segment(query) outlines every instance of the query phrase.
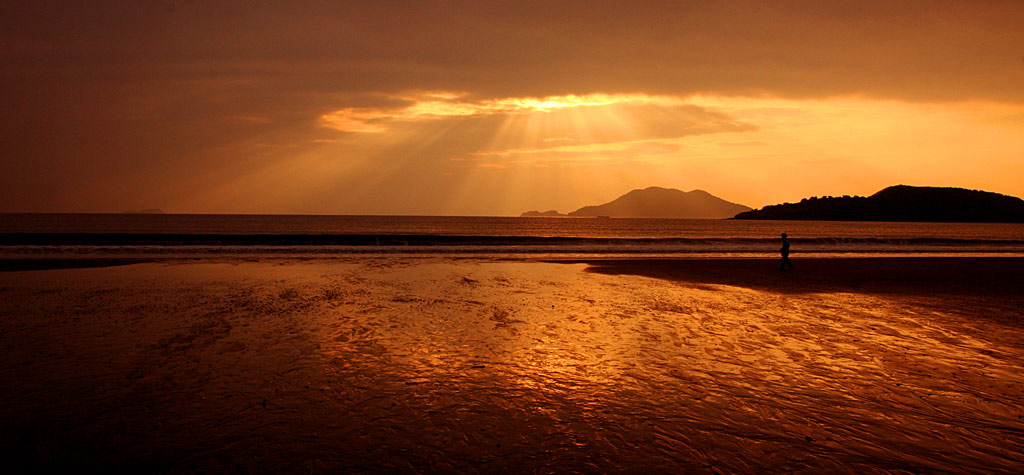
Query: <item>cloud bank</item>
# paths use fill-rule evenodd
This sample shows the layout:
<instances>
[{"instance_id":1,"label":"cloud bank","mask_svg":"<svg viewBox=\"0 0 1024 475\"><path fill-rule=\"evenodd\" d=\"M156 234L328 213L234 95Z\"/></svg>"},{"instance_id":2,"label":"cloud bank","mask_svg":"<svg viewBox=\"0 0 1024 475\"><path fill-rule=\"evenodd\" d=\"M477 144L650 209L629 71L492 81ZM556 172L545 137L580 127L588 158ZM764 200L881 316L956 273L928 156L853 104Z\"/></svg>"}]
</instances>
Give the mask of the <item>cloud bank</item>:
<instances>
[{"instance_id":1,"label":"cloud bank","mask_svg":"<svg viewBox=\"0 0 1024 475\"><path fill-rule=\"evenodd\" d=\"M871 103L974 104L1019 110L1024 99L1024 16L1019 2L425 2L115 1L78 3L42 1L0 5L0 96L5 112L0 119L0 200L7 211L110 211L154 207L181 211L308 212L447 212L508 213L510 208L453 207L468 179L491 186L500 179L464 175L469 164L508 170L517 163L549 166L550 175L511 170L502 179L533 182L509 187L509 194L544 195L558 202L556 164L592 162L586 177L607 187L650 181L665 170L602 168L593 159L615 152L622 160L647 160L648 154L626 154L640 143L670 149L681 168L695 157L684 138L724 134L721 141L752 142L781 116L755 115L741 103L694 103L691 98L810 101L857 97ZM354 197L367 181L399 195ZM1021 123L1008 118L989 132L963 140L1004 139L998 128ZM997 158L984 164L1002 175L1010 167ZM1003 185L969 173L967 179L995 189ZM748 196L752 206L778 199L779 195ZM701 176L704 165L678 170L677 175ZM1001 142L997 155L1019 149L1018 142ZM273 174L294 182L273 182Z\"/></svg>"}]
</instances>

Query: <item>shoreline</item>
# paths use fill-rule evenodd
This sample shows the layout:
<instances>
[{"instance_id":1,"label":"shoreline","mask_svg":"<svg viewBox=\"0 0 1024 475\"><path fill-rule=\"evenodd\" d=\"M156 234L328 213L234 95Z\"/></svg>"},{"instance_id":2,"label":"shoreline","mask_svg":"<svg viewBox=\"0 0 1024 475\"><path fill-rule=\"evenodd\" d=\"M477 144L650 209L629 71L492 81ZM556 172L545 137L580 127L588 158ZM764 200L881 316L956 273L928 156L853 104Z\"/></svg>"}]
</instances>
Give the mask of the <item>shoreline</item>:
<instances>
[{"instance_id":1,"label":"shoreline","mask_svg":"<svg viewBox=\"0 0 1024 475\"><path fill-rule=\"evenodd\" d=\"M160 259L144 258L73 258L57 257L55 258L0 258L0 272L12 272L46 270L76 269L93 268L113 267L145 263L158 262Z\"/></svg>"},{"instance_id":2,"label":"shoreline","mask_svg":"<svg viewBox=\"0 0 1024 475\"><path fill-rule=\"evenodd\" d=\"M870 293L973 295L996 295L1015 296L1024 294L1024 258L1014 257L908 257L804 258L795 257L793 271L778 271L779 259L754 258L743 259L551 259L544 262L579 263L588 265L587 272L611 275L633 275L694 284L717 284L788 293L829 292L840 291Z\"/></svg>"},{"instance_id":3,"label":"shoreline","mask_svg":"<svg viewBox=\"0 0 1024 475\"><path fill-rule=\"evenodd\" d=\"M823 287L858 289L867 286L881 286L878 290L885 290L886 283L894 290L925 286L940 287L942 291L975 290L1024 292L1024 257L987 256L811 257L793 257L795 271L778 271L779 258L758 257L628 257L616 256L570 257L525 255L517 256L501 255L491 256L447 254L401 255L341 254L309 256L257 256L243 255L227 256L65 257L0 257L0 272L12 272L110 267L149 263L180 263L252 262L257 261L296 263L307 262L332 262L345 263L373 260L512 262L566 264L586 264L588 272L611 275L635 275L679 282L728 285L786 291L819 290Z\"/></svg>"},{"instance_id":4,"label":"shoreline","mask_svg":"<svg viewBox=\"0 0 1024 475\"><path fill-rule=\"evenodd\" d=\"M230 256L34 257L0 258L0 273L35 271L51 271L130 266L136 264L180 264L266 262L282 264L349 264L372 261L413 263L435 261L484 263L489 262L568 264L584 264L586 273L654 278L684 285L724 285L771 292L792 294L834 292L850 292L868 294L898 294L924 296L963 296L998 297L1015 301L1024 294L1024 257L977 257L961 256L939 257L794 257L794 271L778 271L778 258L722 257L561 257L524 255L520 256L427 255L375 255L353 254L322 256Z\"/></svg>"}]
</instances>

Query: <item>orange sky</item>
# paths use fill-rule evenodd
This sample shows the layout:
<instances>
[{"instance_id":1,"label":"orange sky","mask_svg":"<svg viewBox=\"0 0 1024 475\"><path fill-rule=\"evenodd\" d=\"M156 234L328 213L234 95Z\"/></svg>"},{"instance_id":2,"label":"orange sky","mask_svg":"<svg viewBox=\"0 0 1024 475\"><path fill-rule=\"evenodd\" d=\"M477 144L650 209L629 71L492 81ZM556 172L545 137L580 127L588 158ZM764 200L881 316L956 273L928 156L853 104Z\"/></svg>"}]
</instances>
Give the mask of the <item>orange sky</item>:
<instances>
[{"instance_id":1,"label":"orange sky","mask_svg":"<svg viewBox=\"0 0 1024 475\"><path fill-rule=\"evenodd\" d=\"M37 2L0 5L0 93L4 108L0 126L0 211L116 212L156 207L172 212L514 215L529 209L569 211L585 205L606 202L631 189L655 185L689 190L699 188L732 201L755 207L817 195L869 194L892 184L958 186L1024 196L1024 9L1022 2L428 2L242 2Z\"/></svg>"}]
</instances>

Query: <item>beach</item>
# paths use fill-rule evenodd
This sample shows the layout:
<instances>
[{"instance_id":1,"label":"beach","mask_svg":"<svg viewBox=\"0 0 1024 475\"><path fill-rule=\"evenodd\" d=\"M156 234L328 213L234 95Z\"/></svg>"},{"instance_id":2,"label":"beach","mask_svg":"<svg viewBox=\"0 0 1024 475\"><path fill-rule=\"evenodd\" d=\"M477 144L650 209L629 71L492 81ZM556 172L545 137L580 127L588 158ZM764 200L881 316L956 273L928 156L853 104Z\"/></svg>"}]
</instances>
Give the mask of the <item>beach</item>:
<instances>
[{"instance_id":1,"label":"beach","mask_svg":"<svg viewBox=\"0 0 1024 475\"><path fill-rule=\"evenodd\" d=\"M1024 461L1024 351L1020 259L795 260L796 272L779 273L771 260L593 260L589 262L397 257L346 257L333 259L100 261L70 269L55 260L41 270L20 270L10 261L0 273L3 448L8 461L23 471L74 467L87 470L180 471L494 471L897 472L946 471L1014 473Z\"/></svg>"},{"instance_id":2,"label":"beach","mask_svg":"<svg viewBox=\"0 0 1024 475\"><path fill-rule=\"evenodd\" d=\"M0 466L4 473L308 473L973 474L1024 473L1024 1L966 2L713 2L349 2L5 2L1 10L0 245Z\"/></svg>"}]
</instances>

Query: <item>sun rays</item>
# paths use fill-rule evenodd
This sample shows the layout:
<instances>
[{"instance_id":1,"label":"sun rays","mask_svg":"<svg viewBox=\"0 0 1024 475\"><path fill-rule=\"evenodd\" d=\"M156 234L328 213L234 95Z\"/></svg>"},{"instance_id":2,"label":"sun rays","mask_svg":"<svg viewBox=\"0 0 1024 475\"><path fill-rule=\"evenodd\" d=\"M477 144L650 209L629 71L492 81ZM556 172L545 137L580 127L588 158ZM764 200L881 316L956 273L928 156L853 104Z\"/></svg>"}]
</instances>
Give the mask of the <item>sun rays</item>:
<instances>
[{"instance_id":1,"label":"sun rays","mask_svg":"<svg viewBox=\"0 0 1024 475\"><path fill-rule=\"evenodd\" d=\"M340 211L364 208L369 212L379 212L463 214L515 214L526 208L567 208L612 197L631 187L662 186L711 189L735 201L755 206L828 193L864 194L916 175L919 184L961 185L1013 192L1012 178L1024 172L1016 158L1024 151L1019 139L1024 133L1024 122L1014 108L987 103L917 103L856 97L812 99L774 97L686 96L600 93L484 98L461 92L425 91L383 97L379 105L337 108L319 117L325 134L303 154L264 178L269 189L274 177L291 168L306 170L308 188L286 191L294 198L279 201L300 203L303 192L333 196ZM377 190L398 190L368 206L349 198L358 194L372 197ZM981 151L990 166L973 168L964 158ZM417 193L429 193L429 198L412 199Z\"/></svg>"},{"instance_id":2,"label":"sun rays","mask_svg":"<svg viewBox=\"0 0 1024 475\"><path fill-rule=\"evenodd\" d=\"M466 100L467 93L433 91L394 96L388 98L406 103L398 107L351 107L339 109L323 115L321 119L326 126L340 131L360 133L381 133L389 130L391 125L443 119L456 117L502 115L527 115L579 108L598 108L617 105L654 105L664 107L685 104L683 100L676 97L639 94L573 94L538 97L509 97L480 100Z\"/></svg>"}]
</instances>

